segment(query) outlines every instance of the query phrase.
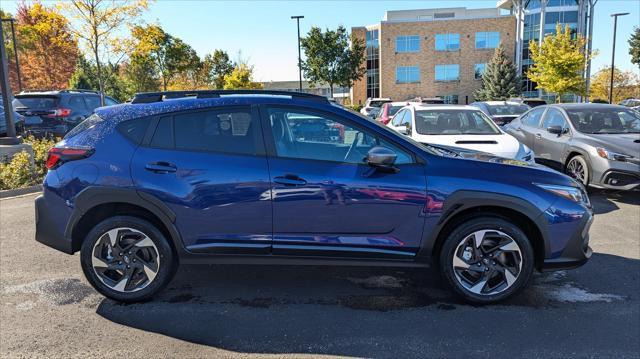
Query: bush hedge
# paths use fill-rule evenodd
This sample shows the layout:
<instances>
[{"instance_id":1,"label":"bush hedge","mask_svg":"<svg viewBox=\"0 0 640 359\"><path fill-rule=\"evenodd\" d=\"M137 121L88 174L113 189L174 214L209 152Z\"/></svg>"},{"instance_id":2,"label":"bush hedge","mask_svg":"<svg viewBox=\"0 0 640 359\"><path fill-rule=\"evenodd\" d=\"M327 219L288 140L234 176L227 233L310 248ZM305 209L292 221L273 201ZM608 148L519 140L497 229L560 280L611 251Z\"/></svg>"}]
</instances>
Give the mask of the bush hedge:
<instances>
[{"instance_id":1,"label":"bush hedge","mask_svg":"<svg viewBox=\"0 0 640 359\"><path fill-rule=\"evenodd\" d=\"M28 152L24 151L15 154L11 159L0 162L0 190L13 189L34 185L42 182L47 172L46 163L48 150L55 145L55 140L49 138L37 139L32 135L24 139L24 143L30 144L33 149L33 160Z\"/></svg>"}]
</instances>

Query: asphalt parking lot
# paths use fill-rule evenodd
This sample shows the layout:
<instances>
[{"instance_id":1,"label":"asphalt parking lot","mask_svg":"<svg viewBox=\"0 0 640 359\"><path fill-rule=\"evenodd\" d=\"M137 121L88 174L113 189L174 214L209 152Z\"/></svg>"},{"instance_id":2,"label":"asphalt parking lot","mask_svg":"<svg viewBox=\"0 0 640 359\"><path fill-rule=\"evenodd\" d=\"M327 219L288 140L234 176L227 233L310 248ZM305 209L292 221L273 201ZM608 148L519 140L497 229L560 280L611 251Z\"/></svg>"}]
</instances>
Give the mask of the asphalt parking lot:
<instances>
[{"instance_id":1,"label":"asphalt parking lot","mask_svg":"<svg viewBox=\"0 0 640 359\"><path fill-rule=\"evenodd\" d=\"M78 254L69 256L34 242L34 195L0 200L0 357L122 357L139 358L148 356L183 357L314 356L391 357L395 358L432 357L639 357L640 338L640 193L598 192L590 195L597 214L591 233L591 245L595 253L590 262L580 269L535 275L532 285L524 293L500 305L479 307L461 303L442 287L437 275L421 270L329 267L195 266L182 268L167 289L153 301L145 304L123 305L100 297L82 277Z\"/></svg>"}]
</instances>

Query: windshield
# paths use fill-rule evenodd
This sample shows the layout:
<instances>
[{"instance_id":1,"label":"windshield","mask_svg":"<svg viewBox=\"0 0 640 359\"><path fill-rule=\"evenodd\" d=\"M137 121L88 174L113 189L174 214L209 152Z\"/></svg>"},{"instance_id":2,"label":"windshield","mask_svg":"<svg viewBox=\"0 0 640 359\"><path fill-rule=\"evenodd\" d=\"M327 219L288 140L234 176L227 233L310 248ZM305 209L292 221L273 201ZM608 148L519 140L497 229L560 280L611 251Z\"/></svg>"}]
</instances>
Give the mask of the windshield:
<instances>
[{"instance_id":1,"label":"windshield","mask_svg":"<svg viewBox=\"0 0 640 359\"><path fill-rule=\"evenodd\" d=\"M615 108L581 109L566 109L573 126L580 132L594 134L607 134L630 133L640 133L640 115L634 110Z\"/></svg>"},{"instance_id":2,"label":"windshield","mask_svg":"<svg viewBox=\"0 0 640 359\"><path fill-rule=\"evenodd\" d=\"M493 135L501 133L494 123L485 115L481 111L471 110L419 110L415 111L415 125L417 133L425 135L449 135L464 134L487 135Z\"/></svg>"},{"instance_id":3,"label":"windshield","mask_svg":"<svg viewBox=\"0 0 640 359\"><path fill-rule=\"evenodd\" d=\"M525 105L513 104L502 104L498 105L488 105L489 113L493 116L516 116L521 114L527 111L529 107Z\"/></svg>"},{"instance_id":4,"label":"windshield","mask_svg":"<svg viewBox=\"0 0 640 359\"><path fill-rule=\"evenodd\" d=\"M48 110L52 109L56 107L57 97L35 97L32 96L28 97L22 97L13 99L13 104L14 108L27 108L33 110Z\"/></svg>"}]
</instances>

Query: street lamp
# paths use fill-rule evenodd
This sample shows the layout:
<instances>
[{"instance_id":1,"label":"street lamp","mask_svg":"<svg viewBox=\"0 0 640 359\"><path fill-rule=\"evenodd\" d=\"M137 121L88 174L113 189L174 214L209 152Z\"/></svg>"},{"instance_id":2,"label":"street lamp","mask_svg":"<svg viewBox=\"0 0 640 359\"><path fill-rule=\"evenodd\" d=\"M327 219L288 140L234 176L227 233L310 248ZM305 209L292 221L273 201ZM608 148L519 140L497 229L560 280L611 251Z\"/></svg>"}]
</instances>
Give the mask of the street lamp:
<instances>
[{"instance_id":1,"label":"street lamp","mask_svg":"<svg viewBox=\"0 0 640 359\"><path fill-rule=\"evenodd\" d=\"M11 91L8 77L7 56L6 49L4 45L4 41L3 30L0 21L0 90L2 93L2 98L6 127L6 137L0 138L0 144L5 145L11 145L20 143L20 139L16 138L15 125L11 100Z\"/></svg>"},{"instance_id":2,"label":"street lamp","mask_svg":"<svg viewBox=\"0 0 640 359\"><path fill-rule=\"evenodd\" d=\"M615 13L610 15L614 18L613 41L612 50L611 73L610 83L609 96L609 103L612 104L613 102L613 90L614 76L614 72L615 66L614 68L615 56L616 35L617 27L617 20L618 16L624 16L629 14L628 12L626 13Z\"/></svg>"},{"instance_id":3,"label":"street lamp","mask_svg":"<svg viewBox=\"0 0 640 359\"><path fill-rule=\"evenodd\" d=\"M304 18L304 16L291 16L291 19L296 19L297 23L298 41L298 57L299 77L299 91L302 92L302 82L301 63L301 58L300 37L300 27L299 25L300 19Z\"/></svg>"}]
</instances>

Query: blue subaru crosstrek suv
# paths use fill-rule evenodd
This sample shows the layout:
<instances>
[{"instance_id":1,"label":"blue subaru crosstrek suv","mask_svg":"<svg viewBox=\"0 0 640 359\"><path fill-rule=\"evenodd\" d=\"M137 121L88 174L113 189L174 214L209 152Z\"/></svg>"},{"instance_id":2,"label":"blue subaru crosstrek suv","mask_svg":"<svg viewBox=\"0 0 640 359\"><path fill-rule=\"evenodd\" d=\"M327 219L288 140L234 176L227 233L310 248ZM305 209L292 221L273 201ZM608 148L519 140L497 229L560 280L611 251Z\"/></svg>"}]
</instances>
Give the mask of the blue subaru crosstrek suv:
<instances>
[{"instance_id":1,"label":"blue subaru crosstrek suv","mask_svg":"<svg viewBox=\"0 0 640 359\"><path fill-rule=\"evenodd\" d=\"M131 103L99 108L49 151L43 194L36 199L36 240L70 255L80 250L81 266L89 282L103 295L122 302L147 301L170 281L180 263L228 264L330 265L436 267L452 290L472 302L491 303L508 297L526 287L534 270L566 269L583 265L592 254L587 240L594 213L583 187L569 177L547 168L487 154L420 144L321 97L302 93L267 91L199 91L137 94Z\"/></svg>"}]
</instances>

